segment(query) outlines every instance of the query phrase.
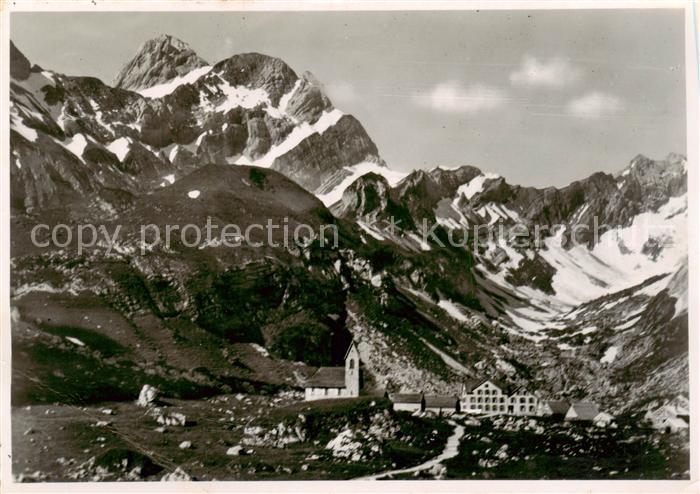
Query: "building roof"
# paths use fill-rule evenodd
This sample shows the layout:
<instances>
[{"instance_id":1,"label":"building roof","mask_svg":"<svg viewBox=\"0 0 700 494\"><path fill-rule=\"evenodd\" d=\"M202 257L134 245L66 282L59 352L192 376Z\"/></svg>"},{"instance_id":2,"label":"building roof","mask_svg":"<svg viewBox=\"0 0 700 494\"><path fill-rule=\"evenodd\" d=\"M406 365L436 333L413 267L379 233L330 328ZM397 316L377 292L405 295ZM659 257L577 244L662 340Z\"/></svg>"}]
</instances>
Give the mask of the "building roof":
<instances>
[{"instance_id":1,"label":"building roof","mask_svg":"<svg viewBox=\"0 0 700 494\"><path fill-rule=\"evenodd\" d=\"M357 348L357 344L355 340L353 339L350 343L344 355L344 359L347 359L348 355L350 351L353 347ZM359 349L358 350L359 352Z\"/></svg>"},{"instance_id":2,"label":"building roof","mask_svg":"<svg viewBox=\"0 0 700 494\"><path fill-rule=\"evenodd\" d=\"M570 411L572 408L575 413L577 418L583 420L592 420L599 414L599 410L596 404L589 402L576 402L571 404Z\"/></svg>"},{"instance_id":3,"label":"building roof","mask_svg":"<svg viewBox=\"0 0 700 494\"><path fill-rule=\"evenodd\" d=\"M459 400L456 396L442 395L426 395L425 400L426 408L455 408Z\"/></svg>"},{"instance_id":4,"label":"building roof","mask_svg":"<svg viewBox=\"0 0 700 494\"><path fill-rule=\"evenodd\" d=\"M526 386L521 384L514 387L510 388L509 393L511 395L519 394L520 395L530 395L535 396L533 395L535 394L528 390Z\"/></svg>"},{"instance_id":5,"label":"building roof","mask_svg":"<svg viewBox=\"0 0 700 494\"><path fill-rule=\"evenodd\" d=\"M310 387L327 388L345 388L345 367L321 367L305 382L305 387L310 388Z\"/></svg>"},{"instance_id":6,"label":"building roof","mask_svg":"<svg viewBox=\"0 0 700 494\"><path fill-rule=\"evenodd\" d=\"M511 390L508 384L498 379L488 378L478 380L469 380L464 382L465 389L467 393L471 393L475 389L487 382L489 382L500 389L504 394L509 395L511 394Z\"/></svg>"},{"instance_id":7,"label":"building roof","mask_svg":"<svg viewBox=\"0 0 700 494\"><path fill-rule=\"evenodd\" d=\"M549 407L553 414L562 414L562 415L566 414L570 407L570 403L565 400L550 400L545 403Z\"/></svg>"},{"instance_id":8,"label":"building roof","mask_svg":"<svg viewBox=\"0 0 700 494\"><path fill-rule=\"evenodd\" d=\"M463 388L466 393L470 393L471 392L477 387L481 384L485 382L485 380L481 379L466 379L463 384Z\"/></svg>"},{"instance_id":9,"label":"building roof","mask_svg":"<svg viewBox=\"0 0 700 494\"><path fill-rule=\"evenodd\" d=\"M506 394L510 394L509 391L510 393L509 385L505 382L499 379L484 379L481 383L489 382L493 385L497 387L503 392Z\"/></svg>"},{"instance_id":10,"label":"building roof","mask_svg":"<svg viewBox=\"0 0 700 494\"><path fill-rule=\"evenodd\" d=\"M423 393L397 393L390 395L391 402L395 403L418 404L422 402L423 398Z\"/></svg>"}]
</instances>

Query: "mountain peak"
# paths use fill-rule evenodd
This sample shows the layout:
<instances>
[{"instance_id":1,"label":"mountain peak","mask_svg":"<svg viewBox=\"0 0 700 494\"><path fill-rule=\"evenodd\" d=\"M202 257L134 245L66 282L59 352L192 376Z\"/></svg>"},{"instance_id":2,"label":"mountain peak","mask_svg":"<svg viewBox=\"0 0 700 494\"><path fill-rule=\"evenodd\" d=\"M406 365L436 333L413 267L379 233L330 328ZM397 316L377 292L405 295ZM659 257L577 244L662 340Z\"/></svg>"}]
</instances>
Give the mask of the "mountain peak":
<instances>
[{"instance_id":1,"label":"mountain peak","mask_svg":"<svg viewBox=\"0 0 700 494\"><path fill-rule=\"evenodd\" d=\"M24 54L16 47L12 41L10 41L10 71L12 79L21 80L26 79L29 75L31 68L31 64Z\"/></svg>"},{"instance_id":2,"label":"mountain peak","mask_svg":"<svg viewBox=\"0 0 700 494\"><path fill-rule=\"evenodd\" d=\"M665 175L669 174L674 175L682 174L684 172L686 159L683 155L675 153L669 153L665 159L659 160L652 159L642 154L639 154L633 158L627 168L622 171L620 175L625 176L631 173L636 176L657 175Z\"/></svg>"},{"instance_id":3,"label":"mountain peak","mask_svg":"<svg viewBox=\"0 0 700 494\"><path fill-rule=\"evenodd\" d=\"M143 89L172 80L176 77L181 76L197 68L208 65L206 61L199 57L187 43L169 34L162 34L143 43L133 58L123 66L115 80L115 86L132 90Z\"/></svg>"},{"instance_id":4,"label":"mountain peak","mask_svg":"<svg viewBox=\"0 0 700 494\"><path fill-rule=\"evenodd\" d=\"M146 41L144 45L152 44L159 45L166 44L171 46L179 50L191 49L189 45L185 42L169 34L163 34Z\"/></svg>"}]
</instances>

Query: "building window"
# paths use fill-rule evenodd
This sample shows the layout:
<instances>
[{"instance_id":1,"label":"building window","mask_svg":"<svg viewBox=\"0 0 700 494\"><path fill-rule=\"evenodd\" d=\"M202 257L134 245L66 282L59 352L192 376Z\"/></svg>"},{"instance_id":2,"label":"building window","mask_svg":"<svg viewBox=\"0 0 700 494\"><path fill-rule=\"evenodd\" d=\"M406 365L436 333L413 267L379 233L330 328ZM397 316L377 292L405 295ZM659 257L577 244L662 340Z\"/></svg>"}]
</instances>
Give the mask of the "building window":
<instances>
[{"instance_id":1,"label":"building window","mask_svg":"<svg viewBox=\"0 0 700 494\"><path fill-rule=\"evenodd\" d=\"M529 400L530 403L534 403L535 401L534 397L530 397Z\"/></svg>"},{"instance_id":2,"label":"building window","mask_svg":"<svg viewBox=\"0 0 700 494\"><path fill-rule=\"evenodd\" d=\"M526 401L524 397L520 397L520 403L525 403L525 401Z\"/></svg>"},{"instance_id":3,"label":"building window","mask_svg":"<svg viewBox=\"0 0 700 494\"><path fill-rule=\"evenodd\" d=\"M480 388L478 391L477 389L477 394L480 395L482 394L482 390Z\"/></svg>"},{"instance_id":4,"label":"building window","mask_svg":"<svg viewBox=\"0 0 700 494\"><path fill-rule=\"evenodd\" d=\"M504 397L501 396L500 398L500 402L503 403L504 403Z\"/></svg>"},{"instance_id":5,"label":"building window","mask_svg":"<svg viewBox=\"0 0 700 494\"><path fill-rule=\"evenodd\" d=\"M534 406L529 406L529 410L531 413L534 409Z\"/></svg>"},{"instance_id":6,"label":"building window","mask_svg":"<svg viewBox=\"0 0 700 494\"><path fill-rule=\"evenodd\" d=\"M354 369L354 359L350 359L349 362L349 369Z\"/></svg>"},{"instance_id":7,"label":"building window","mask_svg":"<svg viewBox=\"0 0 700 494\"><path fill-rule=\"evenodd\" d=\"M482 397L478 397L478 400L477 400L480 404L482 401Z\"/></svg>"}]
</instances>

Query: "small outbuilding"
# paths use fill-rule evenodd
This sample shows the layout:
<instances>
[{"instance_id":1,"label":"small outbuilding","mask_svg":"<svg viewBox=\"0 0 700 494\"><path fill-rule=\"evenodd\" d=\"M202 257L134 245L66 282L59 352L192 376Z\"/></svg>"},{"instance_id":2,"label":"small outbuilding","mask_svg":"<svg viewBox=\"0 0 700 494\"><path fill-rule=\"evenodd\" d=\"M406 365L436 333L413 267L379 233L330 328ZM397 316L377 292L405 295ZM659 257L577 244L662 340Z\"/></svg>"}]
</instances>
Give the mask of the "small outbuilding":
<instances>
[{"instance_id":1,"label":"small outbuilding","mask_svg":"<svg viewBox=\"0 0 700 494\"><path fill-rule=\"evenodd\" d=\"M441 395L426 395L424 398L424 410L440 415L449 415L461 412L460 400L457 396Z\"/></svg>"},{"instance_id":2,"label":"small outbuilding","mask_svg":"<svg viewBox=\"0 0 700 494\"><path fill-rule=\"evenodd\" d=\"M581 401L583 402L576 402L571 404L565 416L565 421L587 421L592 422L600 412L597 405L594 403Z\"/></svg>"},{"instance_id":3,"label":"small outbuilding","mask_svg":"<svg viewBox=\"0 0 700 494\"><path fill-rule=\"evenodd\" d=\"M392 403L393 410L398 411L406 411L410 412L423 411L425 408L425 401L423 393L397 393L389 396Z\"/></svg>"}]
</instances>

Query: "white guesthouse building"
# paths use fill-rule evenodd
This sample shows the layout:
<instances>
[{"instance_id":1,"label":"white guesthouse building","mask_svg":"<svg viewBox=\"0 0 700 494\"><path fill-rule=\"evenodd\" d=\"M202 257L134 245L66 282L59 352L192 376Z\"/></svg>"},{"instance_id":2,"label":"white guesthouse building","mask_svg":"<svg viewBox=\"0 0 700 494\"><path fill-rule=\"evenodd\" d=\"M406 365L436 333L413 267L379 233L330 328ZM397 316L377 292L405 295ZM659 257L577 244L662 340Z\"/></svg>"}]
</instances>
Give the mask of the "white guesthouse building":
<instances>
[{"instance_id":1,"label":"white guesthouse building","mask_svg":"<svg viewBox=\"0 0 700 494\"><path fill-rule=\"evenodd\" d=\"M341 367L321 367L305 382L305 400L309 401L322 399L341 398L349 398L359 396L360 386L360 358L359 351L355 342L353 341L348 348L345 355L345 365Z\"/></svg>"},{"instance_id":2,"label":"white guesthouse building","mask_svg":"<svg viewBox=\"0 0 700 494\"><path fill-rule=\"evenodd\" d=\"M511 389L506 385L495 380L486 379L482 381L474 381L464 384L462 392L462 411L470 413L505 414L510 415L531 416L536 415L539 401L537 397L522 386Z\"/></svg>"}]
</instances>

